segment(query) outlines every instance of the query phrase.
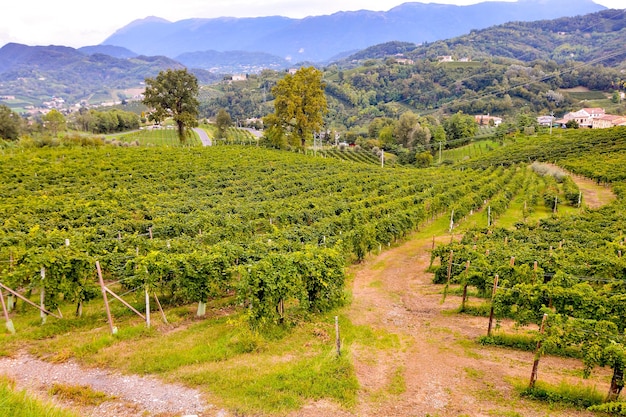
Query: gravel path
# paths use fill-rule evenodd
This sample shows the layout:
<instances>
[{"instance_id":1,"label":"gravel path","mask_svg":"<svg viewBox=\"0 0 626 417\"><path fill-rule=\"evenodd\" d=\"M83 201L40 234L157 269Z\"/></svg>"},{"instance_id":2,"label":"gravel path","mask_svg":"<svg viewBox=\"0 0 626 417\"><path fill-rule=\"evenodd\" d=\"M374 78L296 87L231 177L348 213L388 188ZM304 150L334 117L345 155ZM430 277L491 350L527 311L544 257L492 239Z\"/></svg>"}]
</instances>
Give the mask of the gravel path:
<instances>
[{"instance_id":1,"label":"gravel path","mask_svg":"<svg viewBox=\"0 0 626 417\"><path fill-rule=\"evenodd\" d=\"M14 358L0 357L0 372L15 381L18 388L44 394L55 382L75 386L89 386L96 391L104 393L114 398L96 407L81 410L81 415L95 417L143 417L157 415L180 416L213 416L226 417L227 413L222 410L217 410L205 402L200 391L173 384L167 384L155 378L135 375L125 375L101 369L82 367L71 361L63 363L49 363L25 354L20 354Z\"/></svg>"}]
</instances>

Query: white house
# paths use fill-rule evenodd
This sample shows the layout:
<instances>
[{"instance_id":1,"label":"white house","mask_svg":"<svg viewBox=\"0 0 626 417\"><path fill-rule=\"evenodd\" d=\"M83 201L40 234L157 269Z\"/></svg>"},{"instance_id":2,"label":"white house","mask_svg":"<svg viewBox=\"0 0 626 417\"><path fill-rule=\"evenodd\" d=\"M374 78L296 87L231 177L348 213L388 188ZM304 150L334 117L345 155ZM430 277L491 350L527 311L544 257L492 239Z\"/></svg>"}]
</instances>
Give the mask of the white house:
<instances>
[{"instance_id":1,"label":"white house","mask_svg":"<svg viewBox=\"0 0 626 417\"><path fill-rule=\"evenodd\" d=\"M541 126L548 126L548 127L554 123L555 119L553 116L547 115L543 115L545 116L541 116L537 117L537 123Z\"/></svg>"},{"instance_id":2,"label":"white house","mask_svg":"<svg viewBox=\"0 0 626 417\"><path fill-rule=\"evenodd\" d=\"M491 116L487 114L488 115L476 115L474 116L476 123L482 126L499 126L502 122L502 118L498 117Z\"/></svg>"},{"instance_id":3,"label":"white house","mask_svg":"<svg viewBox=\"0 0 626 417\"><path fill-rule=\"evenodd\" d=\"M584 108L575 112L570 112L565 114L562 119L557 120L557 124L558 123L562 125L566 125L569 121L573 120L577 123L579 127L588 127L590 128L592 124L592 120L591 115Z\"/></svg>"}]
</instances>

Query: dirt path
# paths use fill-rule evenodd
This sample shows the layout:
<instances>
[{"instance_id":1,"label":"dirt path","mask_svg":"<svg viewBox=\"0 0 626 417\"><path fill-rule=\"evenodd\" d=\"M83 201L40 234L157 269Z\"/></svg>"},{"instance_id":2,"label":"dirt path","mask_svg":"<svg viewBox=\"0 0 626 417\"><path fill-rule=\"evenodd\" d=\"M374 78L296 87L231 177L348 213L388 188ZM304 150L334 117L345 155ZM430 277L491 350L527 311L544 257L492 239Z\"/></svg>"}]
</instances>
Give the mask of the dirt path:
<instances>
[{"instance_id":1,"label":"dirt path","mask_svg":"<svg viewBox=\"0 0 626 417\"><path fill-rule=\"evenodd\" d=\"M356 323L385 329L400 336L402 347L396 350L375 352L356 346L353 350L353 357L361 388L358 407L350 412L332 407L325 403L313 405L293 415L302 416L436 416L522 416L527 417L593 416L587 411L554 410L532 401L521 399L513 387L513 380L523 384L528 380L534 358L532 353L481 346L475 343L476 338L486 333L487 319L456 314L452 311L460 305L460 297L449 295L442 304L441 286L431 284L432 274L426 272L430 262L431 239L417 238L372 258L354 268L353 295L350 317ZM578 360L550 357L544 357L540 363L539 380L557 384L564 381L579 385L582 379L575 373L583 367ZM604 372L593 383L601 393L608 389L609 376ZM393 394L399 380L404 383L404 388ZM449 237L437 239L439 244L449 242Z\"/></svg>"},{"instance_id":2,"label":"dirt path","mask_svg":"<svg viewBox=\"0 0 626 417\"><path fill-rule=\"evenodd\" d=\"M14 358L0 357L0 373L7 376L16 382L17 387L39 395L43 398L49 399L47 392L55 383L74 386L88 386L98 392L106 394L111 398L97 406L82 406L65 403L61 405L77 407L81 416L100 417L132 417L198 415L207 416L226 416L225 411L214 409L204 401L199 391L173 384L167 384L155 378L132 375L124 375L100 369L82 367L73 362L57 363L45 362L28 355L22 354Z\"/></svg>"},{"instance_id":3,"label":"dirt path","mask_svg":"<svg viewBox=\"0 0 626 417\"><path fill-rule=\"evenodd\" d=\"M460 297L450 295L442 302L442 286L432 284L433 274L426 272L429 266L432 234L424 232L399 246L367 259L363 264L353 267L352 303L349 315L355 323L380 328L399 335L403 346L399 350L376 352L357 346L353 348L353 358L361 388L358 407L350 412L338 409L326 403L315 404L293 415L310 417L317 416L339 417L356 416L450 416L581 417L595 415L585 411L563 410L520 398L513 384L524 385L529 379L534 357L533 353L482 346L474 342L478 337L485 334L488 323L486 318L455 314L461 302ZM555 384L565 381L573 385L595 386L600 393L607 392L611 374L606 370L595 370L595 379L583 382L580 376L583 364L577 360L554 357L542 357L539 368L539 380ZM615 196L609 188L596 185L592 180L572 175L582 192L585 203L589 208L597 208L610 202ZM449 243L450 236L437 238L437 244ZM403 389L397 390L398 380L404 383ZM501 323L509 329L512 323Z\"/></svg>"},{"instance_id":4,"label":"dirt path","mask_svg":"<svg viewBox=\"0 0 626 417\"><path fill-rule=\"evenodd\" d=\"M617 198L610 186L597 184L594 180L572 173L557 165L547 163L546 165L553 167L569 175L579 188L583 197L583 205L592 209L596 209L608 204Z\"/></svg>"},{"instance_id":5,"label":"dirt path","mask_svg":"<svg viewBox=\"0 0 626 417\"><path fill-rule=\"evenodd\" d=\"M385 252L356 269L354 274L352 317L355 322L384 328L401 335L406 339L405 348L398 352L384 352L375 358L355 356L357 373L363 387L362 400L357 415L432 416L488 416L516 412L524 416L585 416L591 413L566 411L549 413L533 402L520 400L510 384L515 377L525 382L530 375L533 354L503 349L482 347L474 342L477 337L486 333L487 322L485 318L460 315L451 312L460 305L460 296L450 296L442 303L441 286L431 285L432 275L426 272L430 262L431 239L416 239ZM571 369L582 369L578 361L559 358L543 358L540 367L540 380L558 383L563 380L580 381L569 376ZM398 372L402 373L406 388L402 394L372 403L371 394L386 388Z\"/></svg>"}]
</instances>

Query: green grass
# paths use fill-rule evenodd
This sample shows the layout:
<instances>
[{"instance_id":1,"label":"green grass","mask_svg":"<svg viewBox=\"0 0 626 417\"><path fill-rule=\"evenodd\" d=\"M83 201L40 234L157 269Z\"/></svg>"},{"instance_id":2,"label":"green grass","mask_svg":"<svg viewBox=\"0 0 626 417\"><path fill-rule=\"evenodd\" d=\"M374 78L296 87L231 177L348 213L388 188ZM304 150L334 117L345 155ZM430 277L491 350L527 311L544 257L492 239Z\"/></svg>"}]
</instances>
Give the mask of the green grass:
<instances>
[{"instance_id":1,"label":"green grass","mask_svg":"<svg viewBox=\"0 0 626 417\"><path fill-rule=\"evenodd\" d=\"M580 384L573 385L562 381L559 385L553 385L538 381L534 388L529 388L526 381L518 381L514 384L521 396L548 403L585 409L592 406L600 404L603 402L606 395L601 393L594 387L590 387Z\"/></svg>"},{"instance_id":2,"label":"green grass","mask_svg":"<svg viewBox=\"0 0 626 417\"><path fill-rule=\"evenodd\" d=\"M51 404L40 401L31 396L24 391L16 391L10 381L0 377L0 414L4 417L38 417L42 416L49 417L78 417L78 415L68 411L59 408Z\"/></svg>"},{"instance_id":3,"label":"green grass","mask_svg":"<svg viewBox=\"0 0 626 417\"><path fill-rule=\"evenodd\" d=\"M497 142L490 140L483 140L479 141L473 142L468 145L461 147L442 151L442 161L447 160L457 162L484 154L500 146ZM439 162L439 154L438 151L434 157L435 162Z\"/></svg>"},{"instance_id":4,"label":"green grass","mask_svg":"<svg viewBox=\"0 0 626 417\"><path fill-rule=\"evenodd\" d=\"M141 319L130 314L118 303L112 303L113 315L119 333L111 336L106 324L102 301L98 299L85 305L83 318L72 318L73 305L61 304L61 310L66 318L61 320L50 317L42 327L36 309L18 307L19 313L12 313L17 333L13 336L0 331L0 351L7 355L19 348L25 349L36 356L60 363L71 358L85 364L109 367L125 372L143 374L157 374L166 380L188 384L205 391L213 403L237 412L254 414L292 412L309 402L322 399L335 402L348 410L355 405L359 386L351 360L353 343L366 347L368 352L387 351L392 352L402 348L398 335L352 324L346 316L340 315L342 354L337 358L335 346L334 315L311 316L307 321L297 321L284 327L272 326L256 330L250 328L241 313L231 307L210 303L207 318L195 318L195 306L177 307L165 310L171 325L162 324L155 312L152 328L147 329ZM58 388L56 394L77 395L82 403L93 396L82 387ZM402 372L395 374L389 385L389 392L401 392L404 388Z\"/></svg>"},{"instance_id":5,"label":"green grass","mask_svg":"<svg viewBox=\"0 0 626 417\"><path fill-rule=\"evenodd\" d=\"M72 401L73 403L88 406L97 406L113 398L104 393L94 390L88 386L77 386L58 383L54 383L48 392L52 395L64 400Z\"/></svg>"},{"instance_id":6,"label":"green grass","mask_svg":"<svg viewBox=\"0 0 626 417\"><path fill-rule=\"evenodd\" d=\"M180 142L178 138L177 130L172 128L165 128L150 130L146 129L129 133L115 135L111 135L108 137L112 139L114 138L122 142L126 142L130 143L138 141L141 146L153 145L158 146L180 146ZM187 139L185 145L190 146L200 145L200 141L196 134L192 132L192 136Z\"/></svg>"},{"instance_id":7,"label":"green grass","mask_svg":"<svg viewBox=\"0 0 626 417\"><path fill-rule=\"evenodd\" d=\"M575 100L581 101L590 100L603 100L607 99L607 94L602 91L598 91L592 90L590 91L582 91L578 92L568 91L567 94Z\"/></svg>"},{"instance_id":8,"label":"green grass","mask_svg":"<svg viewBox=\"0 0 626 417\"><path fill-rule=\"evenodd\" d=\"M537 340L537 333L525 333L515 334L498 332L490 336L480 336L477 342L483 345L505 347L519 350L532 352L536 350ZM572 357L579 358L581 355L580 351L574 348L552 348L548 346L544 346L545 352L547 354L565 357Z\"/></svg>"}]
</instances>

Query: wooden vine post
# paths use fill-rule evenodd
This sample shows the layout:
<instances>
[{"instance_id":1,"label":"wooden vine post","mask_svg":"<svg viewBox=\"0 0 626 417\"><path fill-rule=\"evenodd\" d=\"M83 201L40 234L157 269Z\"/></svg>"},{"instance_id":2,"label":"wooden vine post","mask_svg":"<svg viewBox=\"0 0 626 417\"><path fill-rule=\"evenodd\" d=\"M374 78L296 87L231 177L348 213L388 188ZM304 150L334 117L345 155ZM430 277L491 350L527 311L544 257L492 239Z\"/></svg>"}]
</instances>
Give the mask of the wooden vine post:
<instances>
[{"instance_id":1,"label":"wooden vine post","mask_svg":"<svg viewBox=\"0 0 626 417\"><path fill-rule=\"evenodd\" d=\"M447 293L451 278L452 267L453 257L453 250L450 251L450 252L447 269L447 279L443 294L442 303L446 300Z\"/></svg>"},{"instance_id":2,"label":"wooden vine post","mask_svg":"<svg viewBox=\"0 0 626 417\"><path fill-rule=\"evenodd\" d=\"M99 281L101 288L102 293L108 322L111 334L115 334L116 330L113 324L112 318L105 285L104 284L102 273L99 261L96 261L96 265Z\"/></svg>"},{"instance_id":3,"label":"wooden vine post","mask_svg":"<svg viewBox=\"0 0 626 417\"><path fill-rule=\"evenodd\" d=\"M163 320L165 324L168 324L168 321L166 316L164 312L160 302L155 292L154 294L154 298L156 302L161 315Z\"/></svg>"},{"instance_id":4,"label":"wooden vine post","mask_svg":"<svg viewBox=\"0 0 626 417\"><path fill-rule=\"evenodd\" d=\"M467 279L469 275L470 262L471 261L467 259L465 273L466 271L466 280L463 287L462 300L461 308L461 312L465 311L466 302L467 298L467 290L468 284Z\"/></svg>"},{"instance_id":5,"label":"wooden vine post","mask_svg":"<svg viewBox=\"0 0 626 417\"><path fill-rule=\"evenodd\" d=\"M487 336L491 336L492 329L493 325L494 311L494 307L493 303L496 293L499 278L500 277L496 274L494 278L493 285L491 303L490 314L489 319Z\"/></svg>"},{"instance_id":6,"label":"wooden vine post","mask_svg":"<svg viewBox=\"0 0 626 417\"><path fill-rule=\"evenodd\" d=\"M8 312L11 312L15 307L15 299L13 295L10 292L7 298L7 306ZM9 257L9 272L12 273L13 271L13 265L14 261L13 254L14 253L10 252Z\"/></svg>"},{"instance_id":7,"label":"wooden vine post","mask_svg":"<svg viewBox=\"0 0 626 417\"><path fill-rule=\"evenodd\" d=\"M537 344L535 351L535 358L533 364L531 375L530 379L529 388L534 388L537 378L537 374L539 362L541 354L541 347L542 343L541 336L544 334L545 326L547 320L548 314L544 314L542 320L540 328L540 337Z\"/></svg>"},{"instance_id":8,"label":"wooden vine post","mask_svg":"<svg viewBox=\"0 0 626 417\"><path fill-rule=\"evenodd\" d=\"M6 321L6 327L8 331L12 334L15 334L15 329L11 319L10 318L8 314L8 311L4 300L4 296L2 291L0 288L0 299L4 316Z\"/></svg>"}]
</instances>

